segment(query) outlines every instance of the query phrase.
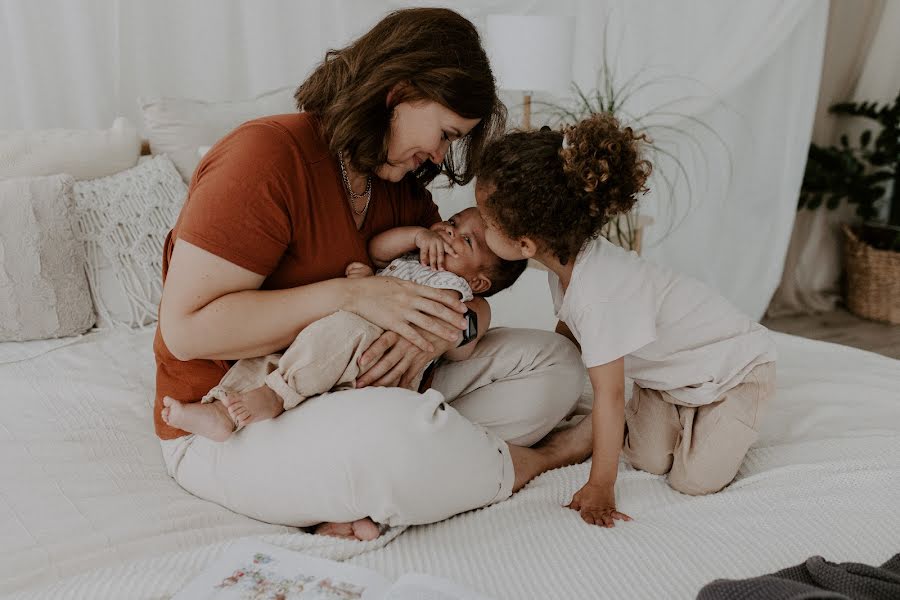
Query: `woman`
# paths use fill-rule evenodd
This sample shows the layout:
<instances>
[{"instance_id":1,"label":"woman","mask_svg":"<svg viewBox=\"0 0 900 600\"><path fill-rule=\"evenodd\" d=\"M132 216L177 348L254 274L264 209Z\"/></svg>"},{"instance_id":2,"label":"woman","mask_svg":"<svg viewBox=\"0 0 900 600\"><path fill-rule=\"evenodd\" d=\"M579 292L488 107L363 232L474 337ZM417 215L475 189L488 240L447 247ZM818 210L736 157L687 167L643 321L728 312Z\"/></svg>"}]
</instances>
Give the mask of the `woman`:
<instances>
[{"instance_id":1,"label":"woman","mask_svg":"<svg viewBox=\"0 0 900 600\"><path fill-rule=\"evenodd\" d=\"M466 183L487 139L503 126L504 110L475 27L460 15L445 9L412 9L393 12L349 47L332 52L295 93L300 113L263 118L240 126L209 150L194 174L184 208L164 248L164 290L154 347L157 363L155 423L169 473L189 492L263 521L303 527L321 524L317 532L369 540L379 535L373 521L391 525L433 522L505 498L542 471L585 459L591 442L563 432L530 449L573 409L582 388L584 373L575 346L557 334L523 330L479 331L483 337L471 359L435 368L431 385L439 394L400 389L433 358L459 343L466 307L451 293L384 277L347 280L343 272L350 262L370 263L366 242L380 231L403 225L429 226L441 219L424 186L443 170L453 183ZM255 424L221 445L167 426L162 417L163 397L198 400L223 377L231 361L283 350L305 326L339 309L355 313L386 330L362 357L360 388L315 398L275 420ZM486 322L490 307L478 298L467 305Z\"/></svg>"}]
</instances>

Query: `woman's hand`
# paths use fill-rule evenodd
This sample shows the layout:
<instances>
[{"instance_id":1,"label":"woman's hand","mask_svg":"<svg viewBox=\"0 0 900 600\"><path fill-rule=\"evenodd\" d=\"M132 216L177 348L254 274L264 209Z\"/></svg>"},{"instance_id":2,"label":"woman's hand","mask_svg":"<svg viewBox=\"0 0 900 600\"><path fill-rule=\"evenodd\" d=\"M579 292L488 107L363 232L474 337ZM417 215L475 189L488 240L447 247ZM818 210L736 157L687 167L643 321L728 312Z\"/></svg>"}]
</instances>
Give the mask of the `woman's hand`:
<instances>
[{"instance_id":1,"label":"woman's hand","mask_svg":"<svg viewBox=\"0 0 900 600\"><path fill-rule=\"evenodd\" d=\"M385 331L379 339L372 343L360 358L359 364L362 375L357 379L356 388L370 386L411 388L411 384L416 375L422 371L429 362L456 346L461 338L461 332L455 342L445 340L425 331L421 332L435 347L435 351L427 352L419 349L393 331Z\"/></svg>"},{"instance_id":2,"label":"woman's hand","mask_svg":"<svg viewBox=\"0 0 900 600\"><path fill-rule=\"evenodd\" d=\"M614 527L614 520L632 521L631 517L616 510L615 503L614 484L601 484L593 483L589 480L573 497L567 507L580 512L582 518L585 522L602 526L609 528Z\"/></svg>"},{"instance_id":3,"label":"woman's hand","mask_svg":"<svg viewBox=\"0 0 900 600\"><path fill-rule=\"evenodd\" d=\"M346 280L351 287L344 309L359 315L385 330L395 332L426 353L435 354L436 344L425 337L426 332L432 334L432 340L445 340L453 346L459 342L461 332L469 325L463 315L467 309L457 292L432 288L391 277L368 277Z\"/></svg>"},{"instance_id":4,"label":"woman's hand","mask_svg":"<svg viewBox=\"0 0 900 600\"><path fill-rule=\"evenodd\" d=\"M441 272L444 268L444 255L449 254L454 257L458 256L449 243L447 243L439 233L428 229L424 229L417 233L414 240L416 245L420 251L420 260L421 264L426 265Z\"/></svg>"}]
</instances>

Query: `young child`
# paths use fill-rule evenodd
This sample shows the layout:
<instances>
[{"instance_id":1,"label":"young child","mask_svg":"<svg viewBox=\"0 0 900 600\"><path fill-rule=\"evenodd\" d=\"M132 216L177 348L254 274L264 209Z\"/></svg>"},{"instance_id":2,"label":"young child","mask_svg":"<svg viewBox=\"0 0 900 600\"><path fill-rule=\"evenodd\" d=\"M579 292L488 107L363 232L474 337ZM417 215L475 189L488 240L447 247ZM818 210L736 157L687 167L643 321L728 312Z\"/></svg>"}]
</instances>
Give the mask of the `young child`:
<instances>
[{"instance_id":1,"label":"young child","mask_svg":"<svg viewBox=\"0 0 900 600\"><path fill-rule=\"evenodd\" d=\"M638 145L643 139L608 115L596 115L561 133L547 130L509 134L489 145L478 168L476 198L487 228L486 241L493 251L506 260L534 258L546 266L558 324L557 331L579 345L593 388L593 413L575 427L593 428L593 459L588 481L575 495L568 506L580 512L584 521L612 528L615 519L631 520L616 509L614 490L620 450L633 467L659 475L668 473L669 486L691 496L716 492L732 481L757 434L763 409L774 394L776 351L766 329L745 316L707 285L642 259L598 236L603 224L632 208L649 175L652 166L640 157ZM625 376L634 380L633 396L625 407Z\"/></svg>"},{"instance_id":2,"label":"young child","mask_svg":"<svg viewBox=\"0 0 900 600\"><path fill-rule=\"evenodd\" d=\"M184 403L164 397L163 419L170 425L218 441L225 441L237 430L250 423L276 417L312 396L336 389L353 388L361 372L358 363L360 356L383 332L379 327L353 313L339 311L311 324L299 333L285 353L237 361L214 388L198 403ZM484 224L477 208L472 207L430 227L399 227L379 234L370 240L369 253L374 265L384 267L377 275L395 277L427 286L458 291L463 302L472 300L473 294L486 297L512 285L525 269L526 260L507 261L494 254L485 242ZM478 339L473 337L470 342L445 353L442 358L449 360L462 360L469 357L474 350ZM362 263L351 263L346 270L346 277L363 277L375 275L370 267ZM418 389L424 370L412 382L413 389ZM477 331L486 332L490 323L481 323ZM227 412L215 404L219 400Z\"/></svg>"}]
</instances>

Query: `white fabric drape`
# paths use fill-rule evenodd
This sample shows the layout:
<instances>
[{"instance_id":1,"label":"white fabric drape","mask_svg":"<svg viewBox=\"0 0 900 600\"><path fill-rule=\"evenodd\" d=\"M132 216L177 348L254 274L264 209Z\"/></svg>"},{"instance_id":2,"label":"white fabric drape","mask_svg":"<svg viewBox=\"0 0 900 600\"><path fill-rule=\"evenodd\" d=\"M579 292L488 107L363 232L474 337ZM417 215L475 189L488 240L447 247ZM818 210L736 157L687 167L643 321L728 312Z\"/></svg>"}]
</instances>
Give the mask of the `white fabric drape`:
<instances>
[{"instance_id":1,"label":"white fabric drape","mask_svg":"<svg viewBox=\"0 0 900 600\"><path fill-rule=\"evenodd\" d=\"M829 146L837 143L840 135L845 133L855 142L863 129L871 128L872 123L859 119L840 119L828 113L828 108L835 103L848 100L890 103L896 96L900 81L900 3L881 0L831 0L831 5L822 79L812 139L818 145ZM853 208L844 202L837 210L826 210L824 206L813 211L803 210L798 212L792 234L781 281L767 310L768 315L774 317L803 313L814 313L832 310L841 297L840 282L843 267L841 223L852 222L857 219Z\"/></svg>"},{"instance_id":2,"label":"white fabric drape","mask_svg":"<svg viewBox=\"0 0 900 600\"><path fill-rule=\"evenodd\" d=\"M0 3L0 128L106 127L120 114L139 124L137 97L163 95L213 100L237 100L274 88L298 83L328 48L340 46L368 28L388 10L413 5L441 4L459 10L482 28L488 14L576 14L573 75L582 86L593 87L605 46L619 82L675 76L637 90L625 106L635 116L659 105L692 96L667 108L690 117L660 116L665 124L691 129L701 140L700 152L680 136L658 135L686 166L692 185L676 184L676 201L660 207L660 194L648 196L641 209L658 220L646 235L645 255L712 284L752 317L760 318L778 282L791 228L815 108L828 6L815 0L742 2L713 0L685 0L665 3L651 0L570 0L552 3L507 0L446 2L245 0L157 0L151 3L125 0L6 0ZM445 214L472 200L471 189L436 192ZM725 145L690 121L697 117L713 127Z\"/></svg>"}]
</instances>

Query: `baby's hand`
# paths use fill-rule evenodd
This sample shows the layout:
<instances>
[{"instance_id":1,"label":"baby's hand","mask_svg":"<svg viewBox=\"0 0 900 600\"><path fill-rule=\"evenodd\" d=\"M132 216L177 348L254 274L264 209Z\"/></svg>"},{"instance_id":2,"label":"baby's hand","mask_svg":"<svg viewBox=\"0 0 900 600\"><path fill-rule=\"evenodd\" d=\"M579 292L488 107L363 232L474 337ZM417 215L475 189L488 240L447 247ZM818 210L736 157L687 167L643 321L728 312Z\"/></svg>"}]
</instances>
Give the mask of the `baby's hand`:
<instances>
[{"instance_id":1,"label":"baby's hand","mask_svg":"<svg viewBox=\"0 0 900 600\"><path fill-rule=\"evenodd\" d=\"M360 278L374 275L374 271L366 264L357 262L353 262L348 265L345 272L346 277L351 278Z\"/></svg>"},{"instance_id":2,"label":"baby's hand","mask_svg":"<svg viewBox=\"0 0 900 600\"><path fill-rule=\"evenodd\" d=\"M616 510L615 504L614 485L596 484L589 480L573 497L571 502L566 506L580 512L582 518L585 522L602 526L609 528L614 527L614 520L632 521L629 516Z\"/></svg>"},{"instance_id":3,"label":"baby's hand","mask_svg":"<svg viewBox=\"0 0 900 600\"><path fill-rule=\"evenodd\" d=\"M440 271L444 270L444 255L449 254L455 257L457 254L448 243L446 243L441 235L434 231L424 229L416 234L415 241L416 245L420 250L420 260L421 264L429 266Z\"/></svg>"}]
</instances>

